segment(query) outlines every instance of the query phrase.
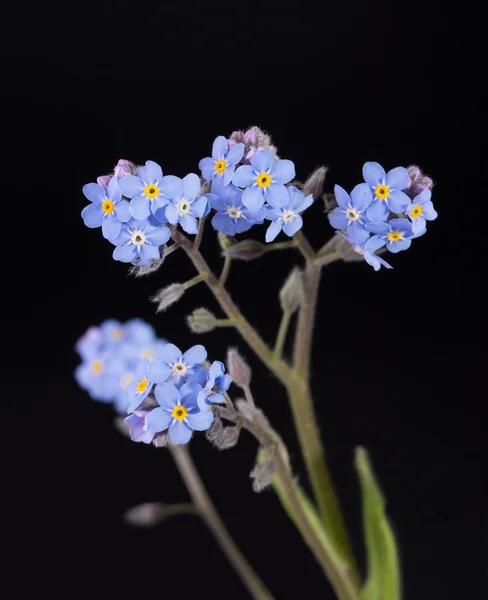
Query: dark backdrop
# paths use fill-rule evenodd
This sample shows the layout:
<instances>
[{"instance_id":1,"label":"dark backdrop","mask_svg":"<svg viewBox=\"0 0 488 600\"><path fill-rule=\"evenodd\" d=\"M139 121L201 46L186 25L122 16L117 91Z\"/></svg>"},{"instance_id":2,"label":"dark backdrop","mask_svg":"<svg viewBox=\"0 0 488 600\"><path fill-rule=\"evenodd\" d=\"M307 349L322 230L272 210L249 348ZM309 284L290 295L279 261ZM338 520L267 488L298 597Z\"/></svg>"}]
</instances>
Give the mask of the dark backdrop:
<instances>
[{"instance_id":1,"label":"dark backdrop","mask_svg":"<svg viewBox=\"0 0 488 600\"><path fill-rule=\"evenodd\" d=\"M329 3L325 5L162 3L158 6L101 2L54 9L7 4L3 22L13 39L3 50L2 118L4 241L2 352L5 358L2 430L5 510L2 515L12 597L25 597L26 589L61 599L76 594L117 597L178 595L245 598L247 594L201 523L188 516L149 531L130 530L120 519L125 509L145 501L183 502L188 497L167 452L127 441L113 427L111 409L89 399L72 380L78 360L72 345L88 326L110 317L125 320L138 316L152 323L159 334L183 347L204 342L212 359L223 359L228 345L237 345L253 364L255 397L288 443L295 471L307 485L284 392L232 330L196 337L187 330L183 317L198 305L218 310L209 292L201 285L165 314L157 315L148 297L165 284L190 278L195 273L182 254L175 253L155 276L137 280L127 276L127 266L111 260L112 245L82 224L83 184L110 170L119 158L162 163L165 174L198 171L198 159L208 155L214 137L255 123L271 133L281 156L294 160L300 180L319 164L329 165L327 192L338 182L348 190L360 181L363 162L374 159L388 168L416 163L435 179L434 201L440 216L410 250L390 258L395 270L376 273L365 264L334 264L324 272L314 345L313 382L322 435L356 548L364 566L358 486L353 466L354 447L367 446L388 501L388 510L400 544L406 600L481 597L483 499L481 493L484 390L481 386L482 330L485 319L478 290L464 274L472 248L460 243L467 207L478 192L474 180L479 163L477 143L479 88L471 66L478 52L476 32L440 2ZM230 530L277 597L333 598L330 588L271 492L253 494L249 478L256 449L254 440L243 434L238 447L222 453L212 448L201 434L190 444L195 460ZM229 282L232 295L270 344L280 320L275 291L300 256L290 251L233 267ZM333 234L319 201L306 212L304 231L317 248ZM202 248L215 268L219 267L218 247L209 226ZM264 237L264 228L255 228L252 235Z\"/></svg>"}]
</instances>

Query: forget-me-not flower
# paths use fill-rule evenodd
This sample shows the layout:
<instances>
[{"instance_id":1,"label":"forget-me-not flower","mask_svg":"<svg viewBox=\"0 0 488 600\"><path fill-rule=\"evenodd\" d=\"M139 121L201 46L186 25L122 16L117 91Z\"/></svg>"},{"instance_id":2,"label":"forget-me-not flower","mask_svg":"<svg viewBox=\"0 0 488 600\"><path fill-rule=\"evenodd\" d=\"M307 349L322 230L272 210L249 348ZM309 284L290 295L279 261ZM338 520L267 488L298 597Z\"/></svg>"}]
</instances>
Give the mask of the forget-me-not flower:
<instances>
[{"instance_id":1,"label":"forget-me-not flower","mask_svg":"<svg viewBox=\"0 0 488 600\"><path fill-rule=\"evenodd\" d=\"M366 229L376 235L372 239L378 236L381 240L381 244L377 248L386 245L387 250L393 253L397 253L410 247L413 234L412 225L408 219L403 218L391 219L388 223L383 222L371 223L366 223ZM380 244L376 240L372 244Z\"/></svg>"},{"instance_id":2,"label":"forget-me-not flower","mask_svg":"<svg viewBox=\"0 0 488 600\"><path fill-rule=\"evenodd\" d=\"M181 377L185 377L190 374L193 374L196 370L207 358L207 351L203 345L195 345L183 354L179 348L173 344L166 344L159 354L157 359L149 364L148 369L148 377L155 383L161 383L165 382L170 378L175 382L179 382Z\"/></svg>"},{"instance_id":3,"label":"forget-me-not flower","mask_svg":"<svg viewBox=\"0 0 488 600\"><path fill-rule=\"evenodd\" d=\"M303 226L303 220L300 214L302 212L312 204L314 200L313 195L306 196L294 186L287 187L279 185L274 187L266 194L266 199L268 203L265 207L265 218L272 221L267 230L265 238L267 243L273 241L282 229L290 238Z\"/></svg>"},{"instance_id":4,"label":"forget-me-not flower","mask_svg":"<svg viewBox=\"0 0 488 600\"><path fill-rule=\"evenodd\" d=\"M86 184L83 188L83 193L92 203L84 208L81 215L87 227L92 228L102 227L102 233L105 238L109 240L115 239L119 234L121 230L121 224L130 220L129 206L128 202L122 199L122 194L117 177L112 177L106 189L97 183L92 183Z\"/></svg>"},{"instance_id":5,"label":"forget-me-not flower","mask_svg":"<svg viewBox=\"0 0 488 600\"><path fill-rule=\"evenodd\" d=\"M383 167L378 162L366 162L363 166L363 177L365 181L372 189L374 198L367 210L367 216L370 221L374 222L385 221L389 215L390 211L397 214L403 213L410 202L409 198L402 190L408 186L410 181L407 168L401 167L397 167L386 173Z\"/></svg>"},{"instance_id":6,"label":"forget-me-not flower","mask_svg":"<svg viewBox=\"0 0 488 600\"><path fill-rule=\"evenodd\" d=\"M212 217L212 225L215 230L230 236L249 230L254 224L262 224L264 220L264 209L260 209L252 213L243 203L242 200L243 191L231 184L218 190L218 194L208 194L210 206L218 212Z\"/></svg>"},{"instance_id":7,"label":"forget-me-not flower","mask_svg":"<svg viewBox=\"0 0 488 600\"><path fill-rule=\"evenodd\" d=\"M146 266L151 264L152 260L161 258L159 247L165 244L169 240L170 234L170 230L166 225L156 226L148 220L139 220L131 219L128 223L124 225L118 237L111 241L116 247L113 252L113 258L116 260L129 263L134 263L140 266Z\"/></svg>"},{"instance_id":8,"label":"forget-me-not flower","mask_svg":"<svg viewBox=\"0 0 488 600\"><path fill-rule=\"evenodd\" d=\"M418 237L424 234L426 230L426 221L435 220L438 215L431 200L432 193L430 189L426 188L415 197L407 207L405 211L407 215L412 222L412 228L414 237Z\"/></svg>"},{"instance_id":9,"label":"forget-me-not flower","mask_svg":"<svg viewBox=\"0 0 488 600\"><path fill-rule=\"evenodd\" d=\"M223 392L227 391L232 381L231 375L225 374L225 367L223 363L219 361L214 361L207 373L205 385L198 395L197 400L200 411L209 410L211 403L225 403L226 401Z\"/></svg>"},{"instance_id":10,"label":"forget-me-not flower","mask_svg":"<svg viewBox=\"0 0 488 600\"><path fill-rule=\"evenodd\" d=\"M161 167L153 161L147 160L144 166L139 167L136 175L125 175L119 182L123 195L131 199L129 208L131 216L135 219L142 220L147 219L151 213L154 215L157 210L169 202L163 191L168 184L168 178L164 178Z\"/></svg>"},{"instance_id":11,"label":"forget-me-not flower","mask_svg":"<svg viewBox=\"0 0 488 600\"><path fill-rule=\"evenodd\" d=\"M200 160L199 167L202 172L203 179L216 183L220 183L226 186L231 182L236 166L242 158L245 147L244 143L239 143L229 148L227 140L224 136L219 136L213 141L212 153L212 157L207 157Z\"/></svg>"},{"instance_id":12,"label":"forget-me-not flower","mask_svg":"<svg viewBox=\"0 0 488 600\"><path fill-rule=\"evenodd\" d=\"M373 195L369 185L366 182L355 186L350 195L340 185L335 185L334 192L338 205L328 216L330 224L336 229L347 230L349 236L354 244L361 244L366 242L370 236L369 232L365 229L364 224L368 219L365 212L373 200Z\"/></svg>"}]
</instances>

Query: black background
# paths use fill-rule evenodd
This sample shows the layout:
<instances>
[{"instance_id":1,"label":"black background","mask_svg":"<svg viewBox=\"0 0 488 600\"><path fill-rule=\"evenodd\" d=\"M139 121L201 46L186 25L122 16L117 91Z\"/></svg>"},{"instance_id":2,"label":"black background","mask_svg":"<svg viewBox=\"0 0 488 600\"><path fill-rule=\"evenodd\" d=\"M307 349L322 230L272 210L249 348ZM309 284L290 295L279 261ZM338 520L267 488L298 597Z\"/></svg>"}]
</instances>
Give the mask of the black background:
<instances>
[{"instance_id":1,"label":"black background","mask_svg":"<svg viewBox=\"0 0 488 600\"><path fill-rule=\"evenodd\" d=\"M480 166L478 142L480 93L475 66L480 51L475 24L440 2L329 3L318 8L311 3L163 3L152 5L101 2L58 9L5 3L3 21L9 41L3 48L2 122L4 239L2 293L3 404L3 529L12 599L36 590L60 599L75 594L121 597L204 594L216 598L247 598L246 592L202 524L192 517L181 517L149 532L130 529L120 519L126 509L144 501L184 502L188 497L167 452L127 441L112 427L112 410L89 399L72 380L77 358L72 345L88 326L110 317L125 320L138 316L152 323L159 334L183 348L204 342L212 359L223 359L228 345L237 345L253 364L256 399L288 444L296 473L307 486L285 393L232 330L196 337L187 330L183 317L199 305L219 310L209 292L199 285L166 313L158 316L147 298L163 286L195 275L185 256L174 253L154 277L136 280L127 276L127 266L111 260L112 245L82 224L83 185L110 170L119 158L159 161L166 175L197 171L215 136L256 124L270 132L281 157L294 160L300 180L319 164L329 165L327 192L337 183L349 190L361 180L362 163L374 159L388 168L416 163L436 180L433 199L440 216L409 251L390 257L395 270L375 272L365 264L334 264L324 272L314 345L313 386L322 435L358 555L364 567L358 486L353 466L354 447L367 446L388 501L388 510L399 540L406 600L481 597L483 502L481 493L485 387L481 388L482 330L486 321L478 285L465 275L474 248L461 242L468 204L479 196L474 178ZM244 434L237 448L221 453L197 435L190 448L217 506L235 538L277 598L296 597L333 598L332 592L272 493L254 494L248 477L256 450L254 440ZM231 294L271 344L280 320L276 292L299 255L289 251L233 267L229 282ZM319 201L306 212L304 231L317 248L333 234ZM218 247L209 226L202 248L213 268L219 269ZM251 235L264 238L264 228L254 228Z\"/></svg>"}]
</instances>

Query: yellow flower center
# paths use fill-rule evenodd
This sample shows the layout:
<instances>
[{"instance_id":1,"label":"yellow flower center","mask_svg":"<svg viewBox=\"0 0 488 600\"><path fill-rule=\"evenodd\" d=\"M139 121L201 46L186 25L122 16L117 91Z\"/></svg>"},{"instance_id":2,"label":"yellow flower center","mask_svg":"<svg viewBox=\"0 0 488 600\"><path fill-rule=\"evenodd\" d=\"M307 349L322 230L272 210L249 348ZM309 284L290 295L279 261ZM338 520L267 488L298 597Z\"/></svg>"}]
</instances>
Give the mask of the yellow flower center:
<instances>
[{"instance_id":1,"label":"yellow flower center","mask_svg":"<svg viewBox=\"0 0 488 600\"><path fill-rule=\"evenodd\" d=\"M145 188L144 192L146 196L150 198L154 198L158 196L159 194L159 187L154 184L150 184L145 187Z\"/></svg>"},{"instance_id":2,"label":"yellow flower center","mask_svg":"<svg viewBox=\"0 0 488 600\"><path fill-rule=\"evenodd\" d=\"M415 206L411 211L411 216L415 218L421 216L423 211L422 207L420 206Z\"/></svg>"},{"instance_id":3,"label":"yellow flower center","mask_svg":"<svg viewBox=\"0 0 488 600\"><path fill-rule=\"evenodd\" d=\"M374 192L377 198L381 200L388 198L389 194L390 196L390 191L387 185L379 185L375 188Z\"/></svg>"},{"instance_id":4,"label":"yellow flower center","mask_svg":"<svg viewBox=\"0 0 488 600\"><path fill-rule=\"evenodd\" d=\"M402 232L398 231L390 231L387 236L388 240L392 242L399 241L403 238L403 236Z\"/></svg>"},{"instance_id":5,"label":"yellow flower center","mask_svg":"<svg viewBox=\"0 0 488 600\"><path fill-rule=\"evenodd\" d=\"M188 413L187 409L183 406L175 406L173 409L172 414L173 418L174 418L180 421L185 419Z\"/></svg>"},{"instance_id":6,"label":"yellow flower center","mask_svg":"<svg viewBox=\"0 0 488 600\"><path fill-rule=\"evenodd\" d=\"M174 374L178 376L182 376L186 374L187 370L187 368L184 363L178 362L173 365L172 369Z\"/></svg>"},{"instance_id":7,"label":"yellow flower center","mask_svg":"<svg viewBox=\"0 0 488 600\"><path fill-rule=\"evenodd\" d=\"M224 172L226 168L227 164L225 160L221 159L222 160L217 160L214 167L216 172L219 173L219 174Z\"/></svg>"},{"instance_id":8,"label":"yellow flower center","mask_svg":"<svg viewBox=\"0 0 488 600\"><path fill-rule=\"evenodd\" d=\"M114 204L111 200L107 199L105 199L101 206L102 209L104 213L109 214L111 214L114 210Z\"/></svg>"},{"instance_id":9,"label":"yellow flower center","mask_svg":"<svg viewBox=\"0 0 488 600\"><path fill-rule=\"evenodd\" d=\"M271 183L271 176L267 173L263 173L259 174L256 180L258 186L263 187L261 188L268 187Z\"/></svg>"},{"instance_id":10,"label":"yellow flower center","mask_svg":"<svg viewBox=\"0 0 488 600\"><path fill-rule=\"evenodd\" d=\"M127 373L122 376L122 377L120 381L120 385L122 389L126 389L135 379L135 378L132 374L128 373Z\"/></svg>"},{"instance_id":11,"label":"yellow flower center","mask_svg":"<svg viewBox=\"0 0 488 600\"><path fill-rule=\"evenodd\" d=\"M143 393L147 388L148 384L148 381L145 379L141 380L140 380L137 385L137 390L139 393Z\"/></svg>"},{"instance_id":12,"label":"yellow flower center","mask_svg":"<svg viewBox=\"0 0 488 600\"><path fill-rule=\"evenodd\" d=\"M122 328L118 328L111 331L110 336L113 339L120 339L123 337L124 333L124 329Z\"/></svg>"},{"instance_id":13,"label":"yellow flower center","mask_svg":"<svg viewBox=\"0 0 488 600\"><path fill-rule=\"evenodd\" d=\"M91 367L92 371L96 374L100 374L103 370L103 362L101 361L96 361L92 363Z\"/></svg>"}]
</instances>

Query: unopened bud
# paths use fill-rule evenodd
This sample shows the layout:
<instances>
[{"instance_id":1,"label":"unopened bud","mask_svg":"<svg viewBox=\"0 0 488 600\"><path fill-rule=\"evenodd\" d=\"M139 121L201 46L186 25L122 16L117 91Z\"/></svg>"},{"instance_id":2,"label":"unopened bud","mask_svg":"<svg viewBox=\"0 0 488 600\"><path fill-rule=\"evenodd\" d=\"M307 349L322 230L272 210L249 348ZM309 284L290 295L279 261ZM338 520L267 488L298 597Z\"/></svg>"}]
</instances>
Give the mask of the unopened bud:
<instances>
[{"instance_id":1,"label":"unopened bud","mask_svg":"<svg viewBox=\"0 0 488 600\"><path fill-rule=\"evenodd\" d=\"M233 447L237 444L240 434L241 427L237 426L227 426L221 428L211 440L212 442L218 449L223 450L229 449Z\"/></svg>"},{"instance_id":2,"label":"unopened bud","mask_svg":"<svg viewBox=\"0 0 488 600\"><path fill-rule=\"evenodd\" d=\"M249 366L240 354L236 348L229 348L227 355L227 370L234 383L240 387L246 387L250 385L251 377L251 370Z\"/></svg>"},{"instance_id":3,"label":"unopened bud","mask_svg":"<svg viewBox=\"0 0 488 600\"><path fill-rule=\"evenodd\" d=\"M156 295L151 298L151 301L158 304L157 312L165 311L168 307L177 302L183 295L185 291L185 286L180 283L174 283L158 291Z\"/></svg>"},{"instance_id":4,"label":"unopened bud","mask_svg":"<svg viewBox=\"0 0 488 600\"><path fill-rule=\"evenodd\" d=\"M251 239L247 239L232 245L225 250L225 255L238 260L244 260L246 261L255 259L263 255L267 249L265 245L257 241Z\"/></svg>"},{"instance_id":5,"label":"unopened bud","mask_svg":"<svg viewBox=\"0 0 488 600\"><path fill-rule=\"evenodd\" d=\"M276 469L276 462L274 458L270 458L263 461L256 465L249 475L253 480L253 490L258 493L259 493L271 485Z\"/></svg>"},{"instance_id":6,"label":"unopened bud","mask_svg":"<svg viewBox=\"0 0 488 600\"><path fill-rule=\"evenodd\" d=\"M280 302L282 310L291 314L297 310L303 298L303 273L299 268L294 268L288 277L279 293Z\"/></svg>"},{"instance_id":7,"label":"unopened bud","mask_svg":"<svg viewBox=\"0 0 488 600\"><path fill-rule=\"evenodd\" d=\"M206 431L206 436L208 440L213 442L215 438L219 433L222 429L223 425L222 424L222 420L217 416L216 415L210 427Z\"/></svg>"},{"instance_id":8,"label":"unopened bud","mask_svg":"<svg viewBox=\"0 0 488 600\"><path fill-rule=\"evenodd\" d=\"M202 307L195 310L189 315L187 317L187 323L191 331L199 334L208 332L213 330L216 326L216 319L215 315L205 308Z\"/></svg>"},{"instance_id":9,"label":"unopened bud","mask_svg":"<svg viewBox=\"0 0 488 600\"><path fill-rule=\"evenodd\" d=\"M232 245L237 244L237 240L231 236L229 236L219 231L217 236L219 244L221 248L224 252L225 253L227 249L231 247Z\"/></svg>"},{"instance_id":10,"label":"unopened bud","mask_svg":"<svg viewBox=\"0 0 488 600\"><path fill-rule=\"evenodd\" d=\"M124 515L124 520L127 524L138 527L152 527L163 521L166 517L166 507L161 503L155 502L153 503L146 503L138 505L128 510Z\"/></svg>"},{"instance_id":11,"label":"unopened bud","mask_svg":"<svg viewBox=\"0 0 488 600\"><path fill-rule=\"evenodd\" d=\"M133 266L129 269L129 273L136 277L140 277L144 276L149 275L155 272L160 268L164 261L164 259L153 259L150 265L142 267L138 266Z\"/></svg>"},{"instance_id":12,"label":"unopened bud","mask_svg":"<svg viewBox=\"0 0 488 600\"><path fill-rule=\"evenodd\" d=\"M338 206L338 204L334 193L325 193L322 195L322 199L324 203L324 212L328 213Z\"/></svg>"},{"instance_id":13,"label":"unopened bud","mask_svg":"<svg viewBox=\"0 0 488 600\"><path fill-rule=\"evenodd\" d=\"M327 171L327 167L323 166L320 166L313 171L309 176L303 185L302 193L306 196L312 194L315 198L319 198L323 191L324 184Z\"/></svg>"},{"instance_id":14,"label":"unopened bud","mask_svg":"<svg viewBox=\"0 0 488 600\"><path fill-rule=\"evenodd\" d=\"M162 448L166 447L171 444L171 440L170 440L168 431L164 431L162 432L156 433L152 441L152 442L155 447Z\"/></svg>"},{"instance_id":15,"label":"unopened bud","mask_svg":"<svg viewBox=\"0 0 488 600\"><path fill-rule=\"evenodd\" d=\"M409 184L407 188L403 190L409 197L413 199L417 195L421 193L425 189L432 189L434 183L432 179L424 174L418 166L414 165L411 165L407 168L409 177Z\"/></svg>"}]
</instances>

